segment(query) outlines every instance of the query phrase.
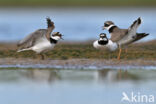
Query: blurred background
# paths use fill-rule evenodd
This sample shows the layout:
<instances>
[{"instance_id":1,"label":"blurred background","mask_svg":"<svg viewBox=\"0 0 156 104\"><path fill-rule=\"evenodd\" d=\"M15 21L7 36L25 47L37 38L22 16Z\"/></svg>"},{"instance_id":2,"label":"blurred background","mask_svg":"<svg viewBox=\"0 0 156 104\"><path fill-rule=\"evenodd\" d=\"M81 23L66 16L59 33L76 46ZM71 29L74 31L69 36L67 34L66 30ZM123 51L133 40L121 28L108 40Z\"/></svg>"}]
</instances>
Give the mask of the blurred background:
<instances>
[{"instance_id":1,"label":"blurred background","mask_svg":"<svg viewBox=\"0 0 156 104\"><path fill-rule=\"evenodd\" d=\"M54 31L58 31L63 34L66 41L79 41L92 40L97 38L102 31L108 34L107 30L103 31L102 28L104 21L110 20L114 21L116 25L122 28L128 28L133 22L135 20L139 17L143 18L143 22L137 32L146 32L151 34L142 40L143 41L151 40L156 39L155 33L156 21L154 21L156 14L156 7L155 9L156 1L154 0L10 0L0 0L0 42L17 41L25 37L25 36L38 29L47 27L46 21L45 17L50 17L55 23L56 27Z\"/></svg>"},{"instance_id":2,"label":"blurred background","mask_svg":"<svg viewBox=\"0 0 156 104\"><path fill-rule=\"evenodd\" d=\"M156 14L156 0L0 0L0 102L3 104L124 104L131 104L128 102L121 102L122 94L124 91L129 95L132 91L136 94L141 91L140 95L156 95L156 66L155 68L156 60L156 53L155 55L156 47L156 20L155 22ZM95 50L90 43L84 44L85 41L98 39L100 33L105 32L110 37L107 31L102 30L102 27L105 21L110 20L114 22L118 26L122 28L128 28L138 17L142 17L143 21L137 32L143 32L150 33L150 35L142 40L140 41L150 41L148 42L135 44L128 49L128 54L126 51L122 56L123 61L114 64L117 53L111 53L108 51ZM1 44L4 42L15 42L21 39L38 29L47 28L46 17L50 17L55 23L55 32L58 31L64 35L64 41L72 42L83 41L82 44L61 44L52 51L46 54L47 56L47 62L39 61L35 58L37 55L31 52L24 53L16 53L16 48L15 44ZM65 60L63 64L61 60ZM137 104L143 104L142 102ZM131 63L131 68L129 63ZM137 64L139 60L139 64Z\"/></svg>"}]
</instances>

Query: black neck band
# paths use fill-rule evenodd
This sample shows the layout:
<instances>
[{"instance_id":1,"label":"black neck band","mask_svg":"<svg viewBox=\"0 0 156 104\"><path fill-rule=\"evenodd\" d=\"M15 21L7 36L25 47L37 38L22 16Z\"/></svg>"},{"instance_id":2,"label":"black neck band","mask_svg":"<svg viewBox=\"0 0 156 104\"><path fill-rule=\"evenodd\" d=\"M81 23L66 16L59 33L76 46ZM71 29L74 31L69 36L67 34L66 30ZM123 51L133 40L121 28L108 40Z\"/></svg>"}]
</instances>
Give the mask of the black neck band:
<instances>
[{"instance_id":1,"label":"black neck band","mask_svg":"<svg viewBox=\"0 0 156 104\"><path fill-rule=\"evenodd\" d=\"M106 40L98 40L98 44L103 45L109 44L108 43L108 39Z\"/></svg>"},{"instance_id":2,"label":"black neck band","mask_svg":"<svg viewBox=\"0 0 156 104\"><path fill-rule=\"evenodd\" d=\"M113 26L108 30L110 34L111 33L112 33L115 27L116 28L118 26Z\"/></svg>"},{"instance_id":3,"label":"black neck band","mask_svg":"<svg viewBox=\"0 0 156 104\"><path fill-rule=\"evenodd\" d=\"M50 43L53 44L54 43L55 45L58 41L52 38L50 38Z\"/></svg>"}]
</instances>

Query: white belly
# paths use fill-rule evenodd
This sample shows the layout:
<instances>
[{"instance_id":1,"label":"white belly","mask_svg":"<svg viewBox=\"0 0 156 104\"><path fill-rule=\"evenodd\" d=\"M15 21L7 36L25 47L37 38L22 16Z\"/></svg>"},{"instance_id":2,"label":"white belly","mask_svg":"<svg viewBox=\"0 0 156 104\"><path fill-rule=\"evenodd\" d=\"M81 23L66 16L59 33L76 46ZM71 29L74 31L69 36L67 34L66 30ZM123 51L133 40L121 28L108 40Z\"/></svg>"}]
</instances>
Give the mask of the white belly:
<instances>
[{"instance_id":1,"label":"white belly","mask_svg":"<svg viewBox=\"0 0 156 104\"><path fill-rule=\"evenodd\" d=\"M93 47L97 49L106 48L106 45L102 45L98 44L98 40L97 40L93 43Z\"/></svg>"},{"instance_id":2,"label":"white belly","mask_svg":"<svg viewBox=\"0 0 156 104\"><path fill-rule=\"evenodd\" d=\"M38 53L42 53L41 52L50 50L54 48L55 44L51 44L47 39L44 38L42 39L36 44L32 47L32 50Z\"/></svg>"},{"instance_id":3,"label":"white belly","mask_svg":"<svg viewBox=\"0 0 156 104\"><path fill-rule=\"evenodd\" d=\"M113 42L110 40L109 41L106 47L109 47L107 48L111 51L115 51L118 47L117 43Z\"/></svg>"},{"instance_id":4,"label":"white belly","mask_svg":"<svg viewBox=\"0 0 156 104\"><path fill-rule=\"evenodd\" d=\"M118 45L110 40L109 39L108 44L104 45L102 45L98 44L98 40L97 40L93 43L93 47L97 49L102 49L106 48L110 50L111 51L115 51L118 47Z\"/></svg>"}]
</instances>

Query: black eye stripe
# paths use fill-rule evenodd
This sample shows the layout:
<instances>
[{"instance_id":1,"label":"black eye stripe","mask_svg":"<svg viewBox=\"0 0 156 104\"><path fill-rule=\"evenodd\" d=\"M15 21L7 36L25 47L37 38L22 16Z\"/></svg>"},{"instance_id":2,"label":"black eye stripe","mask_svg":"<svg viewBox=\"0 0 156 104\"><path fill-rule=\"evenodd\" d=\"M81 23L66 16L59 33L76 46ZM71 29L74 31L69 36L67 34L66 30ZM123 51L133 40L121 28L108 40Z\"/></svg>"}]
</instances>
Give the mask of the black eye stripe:
<instances>
[{"instance_id":1,"label":"black eye stripe","mask_svg":"<svg viewBox=\"0 0 156 104\"><path fill-rule=\"evenodd\" d=\"M105 27L111 26L108 24L104 24Z\"/></svg>"}]
</instances>

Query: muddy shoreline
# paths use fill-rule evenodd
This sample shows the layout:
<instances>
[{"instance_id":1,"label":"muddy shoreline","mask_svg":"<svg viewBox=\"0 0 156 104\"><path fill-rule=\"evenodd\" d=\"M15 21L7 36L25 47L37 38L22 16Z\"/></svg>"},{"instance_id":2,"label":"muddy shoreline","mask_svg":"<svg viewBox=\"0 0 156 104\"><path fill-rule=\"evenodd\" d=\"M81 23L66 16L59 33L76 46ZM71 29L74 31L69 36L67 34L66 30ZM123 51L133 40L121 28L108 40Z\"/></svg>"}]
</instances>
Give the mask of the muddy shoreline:
<instances>
[{"instance_id":1,"label":"muddy shoreline","mask_svg":"<svg viewBox=\"0 0 156 104\"><path fill-rule=\"evenodd\" d=\"M146 69L147 68L155 69L156 67L156 60L140 60L142 59L134 60L121 60L119 61L115 59L111 60L97 59L77 59L59 60L39 60L33 59L13 58L0 58L0 66L1 68L6 67L11 67L28 68L56 68L73 69L103 69L107 68L120 69L140 68Z\"/></svg>"}]
</instances>

